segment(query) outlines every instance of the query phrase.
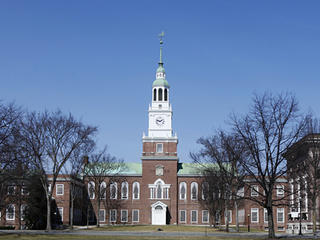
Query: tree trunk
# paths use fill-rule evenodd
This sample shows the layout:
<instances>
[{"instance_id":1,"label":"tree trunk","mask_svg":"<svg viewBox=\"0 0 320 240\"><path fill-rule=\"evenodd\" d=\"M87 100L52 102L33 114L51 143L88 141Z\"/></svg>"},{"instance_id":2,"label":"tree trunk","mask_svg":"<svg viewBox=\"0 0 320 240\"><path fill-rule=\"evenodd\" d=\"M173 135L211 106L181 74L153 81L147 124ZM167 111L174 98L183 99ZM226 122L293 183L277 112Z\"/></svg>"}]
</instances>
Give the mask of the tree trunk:
<instances>
[{"instance_id":1,"label":"tree trunk","mask_svg":"<svg viewBox=\"0 0 320 240\"><path fill-rule=\"evenodd\" d=\"M97 214L96 212L97 220L96 227L100 227L99 217L100 207L100 201L101 203L100 195L98 195L97 204Z\"/></svg>"},{"instance_id":2,"label":"tree trunk","mask_svg":"<svg viewBox=\"0 0 320 240\"><path fill-rule=\"evenodd\" d=\"M90 214L89 204L90 200L88 200L87 209L87 230L89 227L89 212Z\"/></svg>"},{"instance_id":3,"label":"tree trunk","mask_svg":"<svg viewBox=\"0 0 320 240\"><path fill-rule=\"evenodd\" d=\"M314 198L312 202L312 216L313 230L313 234L315 237L316 233L316 222L317 224L316 217L316 204L317 206L316 202L316 198Z\"/></svg>"},{"instance_id":4,"label":"tree trunk","mask_svg":"<svg viewBox=\"0 0 320 240\"><path fill-rule=\"evenodd\" d=\"M46 195L48 196L46 196L47 200L47 224L46 229L47 231L51 231L51 196Z\"/></svg>"},{"instance_id":5,"label":"tree trunk","mask_svg":"<svg viewBox=\"0 0 320 240\"><path fill-rule=\"evenodd\" d=\"M238 208L238 204L236 200L235 202L235 206L236 216L235 214L236 220L236 232L239 232L239 223Z\"/></svg>"},{"instance_id":6,"label":"tree trunk","mask_svg":"<svg viewBox=\"0 0 320 240\"><path fill-rule=\"evenodd\" d=\"M73 217L74 213L73 215L74 209L74 198L72 190L71 191L71 200L70 215L70 229L73 229Z\"/></svg>"},{"instance_id":7,"label":"tree trunk","mask_svg":"<svg viewBox=\"0 0 320 240\"><path fill-rule=\"evenodd\" d=\"M228 207L226 204L225 211L225 228L226 226L225 231L228 232L229 232L229 224L228 211Z\"/></svg>"},{"instance_id":8,"label":"tree trunk","mask_svg":"<svg viewBox=\"0 0 320 240\"><path fill-rule=\"evenodd\" d=\"M273 219L273 210L272 206L268 206L267 208L268 218L268 238L273 238L271 239L275 238L274 224Z\"/></svg>"}]
</instances>

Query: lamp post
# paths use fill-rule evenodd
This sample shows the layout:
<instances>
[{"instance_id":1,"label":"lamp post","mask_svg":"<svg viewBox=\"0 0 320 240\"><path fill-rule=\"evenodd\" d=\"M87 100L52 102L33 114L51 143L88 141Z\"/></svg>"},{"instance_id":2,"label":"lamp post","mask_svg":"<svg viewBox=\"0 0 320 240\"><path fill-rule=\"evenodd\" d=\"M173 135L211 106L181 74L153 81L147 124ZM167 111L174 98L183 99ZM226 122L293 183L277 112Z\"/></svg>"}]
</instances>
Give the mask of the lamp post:
<instances>
[{"instance_id":1,"label":"lamp post","mask_svg":"<svg viewBox=\"0 0 320 240\"><path fill-rule=\"evenodd\" d=\"M299 235L302 235L302 216L301 212L302 200L300 196L299 198L299 206L300 204L299 209Z\"/></svg>"},{"instance_id":2,"label":"lamp post","mask_svg":"<svg viewBox=\"0 0 320 240\"><path fill-rule=\"evenodd\" d=\"M248 214L248 232L250 232L250 214Z\"/></svg>"}]
</instances>

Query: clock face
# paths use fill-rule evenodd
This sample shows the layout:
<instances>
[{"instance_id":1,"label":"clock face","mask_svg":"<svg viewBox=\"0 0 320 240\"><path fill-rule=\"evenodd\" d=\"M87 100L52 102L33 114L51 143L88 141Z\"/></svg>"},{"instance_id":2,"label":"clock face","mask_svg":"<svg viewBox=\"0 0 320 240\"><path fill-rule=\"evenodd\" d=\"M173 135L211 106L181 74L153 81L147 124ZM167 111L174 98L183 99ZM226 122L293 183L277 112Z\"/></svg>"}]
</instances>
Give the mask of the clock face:
<instances>
[{"instance_id":1,"label":"clock face","mask_svg":"<svg viewBox=\"0 0 320 240\"><path fill-rule=\"evenodd\" d=\"M162 126L164 124L165 120L161 117L157 117L156 119L156 123L158 126Z\"/></svg>"}]
</instances>

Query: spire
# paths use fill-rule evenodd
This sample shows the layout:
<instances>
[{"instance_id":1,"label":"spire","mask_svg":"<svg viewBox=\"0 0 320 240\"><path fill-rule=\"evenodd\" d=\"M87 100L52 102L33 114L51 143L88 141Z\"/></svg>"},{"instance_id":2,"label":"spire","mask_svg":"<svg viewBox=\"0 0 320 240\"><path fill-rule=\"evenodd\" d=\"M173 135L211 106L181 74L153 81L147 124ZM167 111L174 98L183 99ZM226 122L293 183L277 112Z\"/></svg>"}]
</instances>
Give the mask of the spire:
<instances>
[{"instance_id":1,"label":"spire","mask_svg":"<svg viewBox=\"0 0 320 240\"><path fill-rule=\"evenodd\" d=\"M160 56L159 67L160 65L163 66L162 55L162 48L163 42L164 32L163 31L159 34L160 42Z\"/></svg>"}]
</instances>

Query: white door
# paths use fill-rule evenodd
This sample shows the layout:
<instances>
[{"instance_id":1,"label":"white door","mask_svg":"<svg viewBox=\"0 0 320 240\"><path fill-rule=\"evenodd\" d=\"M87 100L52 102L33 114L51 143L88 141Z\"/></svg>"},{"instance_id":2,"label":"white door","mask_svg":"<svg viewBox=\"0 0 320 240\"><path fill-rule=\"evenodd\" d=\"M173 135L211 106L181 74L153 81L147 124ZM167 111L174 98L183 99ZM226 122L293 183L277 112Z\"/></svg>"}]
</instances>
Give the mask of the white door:
<instances>
[{"instance_id":1,"label":"white door","mask_svg":"<svg viewBox=\"0 0 320 240\"><path fill-rule=\"evenodd\" d=\"M156 207L152 209L152 225L165 225L166 223L166 209L163 208L163 207L159 205L157 206Z\"/></svg>"}]
</instances>

